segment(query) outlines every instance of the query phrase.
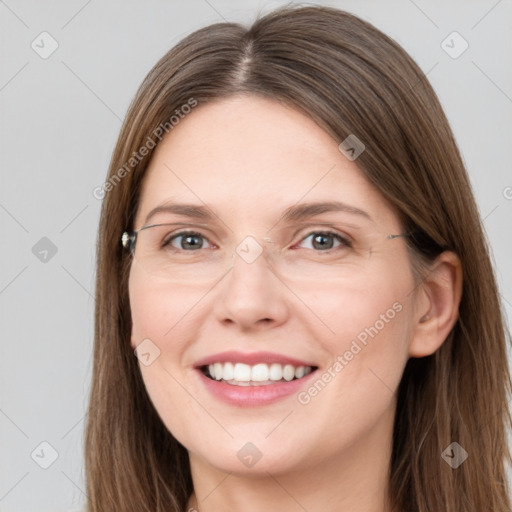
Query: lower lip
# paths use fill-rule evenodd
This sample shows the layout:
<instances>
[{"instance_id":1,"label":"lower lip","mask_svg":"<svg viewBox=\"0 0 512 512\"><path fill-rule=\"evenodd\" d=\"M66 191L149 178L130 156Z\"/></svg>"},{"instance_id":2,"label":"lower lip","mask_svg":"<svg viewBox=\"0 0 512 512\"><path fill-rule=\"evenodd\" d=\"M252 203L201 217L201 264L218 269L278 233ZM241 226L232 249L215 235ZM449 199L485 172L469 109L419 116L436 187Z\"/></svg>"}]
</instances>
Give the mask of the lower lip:
<instances>
[{"instance_id":1,"label":"lower lip","mask_svg":"<svg viewBox=\"0 0 512 512\"><path fill-rule=\"evenodd\" d=\"M234 406L245 407L267 405L294 394L298 393L316 372L316 370L302 378L287 382L279 382L275 384L256 386L241 386L228 384L224 382L211 379L205 376L201 370L197 370L201 380L205 386L217 399Z\"/></svg>"}]
</instances>

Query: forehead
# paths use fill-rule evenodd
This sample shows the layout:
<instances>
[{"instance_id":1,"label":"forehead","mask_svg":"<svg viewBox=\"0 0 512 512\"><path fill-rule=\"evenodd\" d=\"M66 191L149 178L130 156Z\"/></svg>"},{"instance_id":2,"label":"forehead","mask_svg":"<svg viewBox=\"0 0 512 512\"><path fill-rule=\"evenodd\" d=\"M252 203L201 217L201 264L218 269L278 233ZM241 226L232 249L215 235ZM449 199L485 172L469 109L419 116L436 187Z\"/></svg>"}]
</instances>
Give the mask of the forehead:
<instances>
[{"instance_id":1,"label":"forehead","mask_svg":"<svg viewBox=\"0 0 512 512\"><path fill-rule=\"evenodd\" d=\"M383 197L367 179L354 162L349 160L340 152L336 141L307 116L275 101L254 96L237 96L198 106L176 125L157 147L146 174L137 213L138 223L154 208L169 201L215 205L215 209L224 214L240 217L265 218L270 221L292 205L302 202L327 201L341 201L351 206L367 211L372 217L394 221L396 217Z\"/></svg>"}]
</instances>

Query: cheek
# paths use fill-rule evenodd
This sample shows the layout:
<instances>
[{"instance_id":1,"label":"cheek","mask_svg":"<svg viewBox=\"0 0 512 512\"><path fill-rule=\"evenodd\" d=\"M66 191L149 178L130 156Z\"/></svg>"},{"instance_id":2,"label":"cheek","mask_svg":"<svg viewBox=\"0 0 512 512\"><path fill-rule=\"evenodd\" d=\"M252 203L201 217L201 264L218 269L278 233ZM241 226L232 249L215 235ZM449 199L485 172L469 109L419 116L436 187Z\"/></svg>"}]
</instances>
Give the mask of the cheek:
<instances>
[{"instance_id":1,"label":"cheek","mask_svg":"<svg viewBox=\"0 0 512 512\"><path fill-rule=\"evenodd\" d=\"M201 310L200 298L204 295L204 290L191 286L179 288L168 283L149 281L142 271L136 268L131 271L129 281L129 291L132 326L131 344L133 348L142 343L145 352L150 352L150 364L144 364L144 358L139 359L139 368L149 397L165 426L180 441L188 439L192 425L200 425L204 422L193 396L196 390L190 388L190 385L184 386L187 376L183 369L183 357L190 342L197 334L193 327L199 325ZM187 415L176 414L176 411L188 411Z\"/></svg>"},{"instance_id":2,"label":"cheek","mask_svg":"<svg viewBox=\"0 0 512 512\"><path fill-rule=\"evenodd\" d=\"M322 322L312 317L310 325L314 337L328 355L327 369L324 379L333 393L329 399L342 405L354 399L354 408L358 403L371 403L375 400L388 400L398 385L408 356L408 346L412 330L413 300L413 278L406 263L399 272L393 262L384 262L372 271L360 276L331 283L319 292L309 294L308 306ZM303 400L310 398L309 393ZM303 288L302 293L308 292Z\"/></svg>"},{"instance_id":3,"label":"cheek","mask_svg":"<svg viewBox=\"0 0 512 512\"><path fill-rule=\"evenodd\" d=\"M316 339L321 340L330 347L329 353L338 352L347 346L353 340L357 338L361 343L373 339L391 337L402 340L406 338L404 328L409 327L410 305L414 283L413 277L406 262L400 271L393 261L381 261L373 268L338 279L317 283L311 280L295 287L294 291L298 297L302 298L312 313L310 325L315 327Z\"/></svg>"},{"instance_id":4,"label":"cheek","mask_svg":"<svg viewBox=\"0 0 512 512\"><path fill-rule=\"evenodd\" d=\"M332 310L329 326L336 333L327 335L324 327L322 337L318 329L318 337L329 356L329 361L315 380L298 395L299 405L296 428L300 429L300 421L306 416L313 431L321 432L338 447L351 445L359 438L363 438L385 416L391 421L395 403L395 392L399 384L408 355L407 348L410 332L410 318L412 311L410 300L396 288L390 287L378 293L359 295L334 293L326 296L323 311ZM286 443L288 439L284 436L277 441ZM326 453L317 453L318 457L327 456L328 449Z\"/></svg>"},{"instance_id":5,"label":"cheek","mask_svg":"<svg viewBox=\"0 0 512 512\"><path fill-rule=\"evenodd\" d=\"M149 338L157 344L162 351L168 351L168 346L171 342L174 353L179 354L180 340L184 339L183 332L185 326L198 306L199 300L205 289L194 288L194 286L180 287L172 283L149 280L143 272L136 268L131 271L129 279L129 293L132 322L132 346L136 345L144 339Z\"/></svg>"}]
</instances>

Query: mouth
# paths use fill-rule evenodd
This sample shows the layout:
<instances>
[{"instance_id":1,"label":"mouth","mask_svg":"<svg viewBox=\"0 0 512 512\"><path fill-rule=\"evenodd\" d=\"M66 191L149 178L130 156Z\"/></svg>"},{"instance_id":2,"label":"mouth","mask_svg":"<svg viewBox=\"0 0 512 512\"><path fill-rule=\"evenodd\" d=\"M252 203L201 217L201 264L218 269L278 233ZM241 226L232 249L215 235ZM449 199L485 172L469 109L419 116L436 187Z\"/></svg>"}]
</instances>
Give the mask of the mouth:
<instances>
[{"instance_id":1,"label":"mouth","mask_svg":"<svg viewBox=\"0 0 512 512\"><path fill-rule=\"evenodd\" d=\"M203 375L209 379L214 381L218 381L235 386L266 386L299 380L305 377L317 369L316 366L286 364L276 363L258 363L253 365L237 362L226 361L228 362L217 362L202 366L199 368Z\"/></svg>"},{"instance_id":2,"label":"mouth","mask_svg":"<svg viewBox=\"0 0 512 512\"><path fill-rule=\"evenodd\" d=\"M194 366L200 382L207 392L216 399L235 407L252 407L269 405L297 394L316 374L319 367L315 365L310 361L302 360L277 353L260 351L250 353L239 351L228 351L207 356L196 362Z\"/></svg>"}]
</instances>

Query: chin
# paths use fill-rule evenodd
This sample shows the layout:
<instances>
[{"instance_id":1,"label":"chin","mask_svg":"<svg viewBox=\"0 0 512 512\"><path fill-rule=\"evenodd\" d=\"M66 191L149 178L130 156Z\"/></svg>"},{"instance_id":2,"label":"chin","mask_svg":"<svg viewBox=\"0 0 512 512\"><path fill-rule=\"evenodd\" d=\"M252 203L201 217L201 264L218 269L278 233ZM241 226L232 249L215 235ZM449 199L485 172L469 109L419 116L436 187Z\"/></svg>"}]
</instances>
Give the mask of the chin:
<instances>
[{"instance_id":1,"label":"chin","mask_svg":"<svg viewBox=\"0 0 512 512\"><path fill-rule=\"evenodd\" d=\"M190 458L194 457L201 465L208 465L222 472L240 476L267 477L269 473L275 475L282 473L292 472L303 465L310 467L311 463L305 455L304 446L296 438L292 446L286 447L281 444L267 440L245 441L236 438L220 445L206 439L206 445L197 446L189 450ZM300 454L297 448L297 444L301 445Z\"/></svg>"}]
</instances>

